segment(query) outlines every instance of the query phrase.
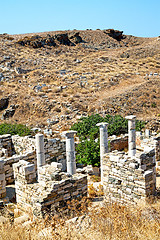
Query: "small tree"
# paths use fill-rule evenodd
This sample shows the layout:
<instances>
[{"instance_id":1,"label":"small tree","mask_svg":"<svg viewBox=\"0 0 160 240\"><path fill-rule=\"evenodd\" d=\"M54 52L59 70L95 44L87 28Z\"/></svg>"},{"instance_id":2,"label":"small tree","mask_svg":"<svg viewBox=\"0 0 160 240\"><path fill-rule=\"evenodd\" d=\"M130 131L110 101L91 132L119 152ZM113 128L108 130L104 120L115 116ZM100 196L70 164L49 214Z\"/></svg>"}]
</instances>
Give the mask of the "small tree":
<instances>
[{"instance_id":1,"label":"small tree","mask_svg":"<svg viewBox=\"0 0 160 240\"><path fill-rule=\"evenodd\" d=\"M98 114L92 115L87 117L83 117L76 123L71 127L72 130L76 130L81 142L80 142L76 148L77 153L76 156L77 162L82 163L86 165L88 164L92 164L94 166L99 166L100 162L100 156L99 137L99 128L95 125L100 122L105 122L109 123L108 128L108 134L109 136L113 135L117 135L124 134L128 132L128 122L126 119L119 115L111 116L112 115L107 115L103 118ZM145 126L145 122L143 121L138 121L137 119L136 124L136 130L139 131ZM95 141L96 138L98 138L98 141Z\"/></svg>"}]
</instances>

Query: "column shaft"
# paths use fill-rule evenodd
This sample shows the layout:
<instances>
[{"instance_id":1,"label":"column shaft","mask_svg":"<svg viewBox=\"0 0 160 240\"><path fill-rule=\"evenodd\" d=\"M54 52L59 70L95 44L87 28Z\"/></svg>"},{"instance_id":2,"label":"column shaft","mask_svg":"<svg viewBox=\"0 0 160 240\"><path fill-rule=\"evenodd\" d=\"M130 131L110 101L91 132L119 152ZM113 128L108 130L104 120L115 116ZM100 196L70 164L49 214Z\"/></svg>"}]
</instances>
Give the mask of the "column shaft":
<instances>
[{"instance_id":1,"label":"column shaft","mask_svg":"<svg viewBox=\"0 0 160 240\"><path fill-rule=\"evenodd\" d=\"M76 173L76 167L75 152L74 133L75 135L76 131L67 131L69 132L65 132L66 140L66 152L67 168L67 172L72 175Z\"/></svg>"},{"instance_id":2,"label":"column shaft","mask_svg":"<svg viewBox=\"0 0 160 240\"><path fill-rule=\"evenodd\" d=\"M37 171L39 176L39 172L38 168L43 166L44 164L45 166L45 160L44 145L44 138L43 134L37 134L36 137L36 146L37 162Z\"/></svg>"},{"instance_id":3,"label":"column shaft","mask_svg":"<svg viewBox=\"0 0 160 240\"><path fill-rule=\"evenodd\" d=\"M96 125L100 127L100 159L101 175L101 182L103 185L103 157L105 153L108 153L108 134L107 127L108 123L105 123L101 122L103 123L99 123Z\"/></svg>"},{"instance_id":4,"label":"column shaft","mask_svg":"<svg viewBox=\"0 0 160 240\"><path fill-rule=\"evenodd\" d=\"M136 152L136 135L135 124L136 116L132 115L128 116L125 118L128 119L128 136L129 134L128 139L128 153L130 157L131 157L135 156Z\"/></svg>"}]
</instances>

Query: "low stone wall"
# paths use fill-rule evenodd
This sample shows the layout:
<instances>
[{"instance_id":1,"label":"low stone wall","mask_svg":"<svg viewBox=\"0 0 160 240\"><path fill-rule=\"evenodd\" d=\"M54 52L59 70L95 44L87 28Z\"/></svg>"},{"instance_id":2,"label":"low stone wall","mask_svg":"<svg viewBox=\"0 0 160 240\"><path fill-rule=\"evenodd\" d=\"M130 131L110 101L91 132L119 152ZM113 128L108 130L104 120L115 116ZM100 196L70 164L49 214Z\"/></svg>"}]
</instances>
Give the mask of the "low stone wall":
<instances>
[{"instance_id":1,"label":"low stone wall","mask_svg":"<svg viewBox=\"0 0 160 240\"><path fill-rule=\"evenodd\" d=\"M10 184L14 183L13 165L13 164L18 162L20 160L25 160L31 163L35 163L36 166L36 155L35 151L33 152L28 153L21 155L14 155L11 157L7 158L3 158L4 162L4 166L5 176L6 183L7 185Z\"/></svg>"},{"instance_id":2,"label":"low stone wall","mask_svg":"<svg viewBox=\"0 0 160 240\"><path fill-rule=\"evenodd\" d=\"M152 148L156 149L155 150L155 154L156 166L159 170L160 166L160 135L155 135L148 137L147 137L144 135L139 135L137 138L137 147L138 149L142 149L146 150Z\"/></svg>"},{"instance_id":3,"label":"low stone wall","mask_svg":"<svg viewBox=\"0 0 160 240\"><path fill-rule=\"evenodd\" d=\"M37 168L36 153L35 138L30 136L21 137L17 135L13 136L9 134L5 135L1 135L0 138L0 149L2 153L1 157L4 161L4 165L5 175L6 184L11 184L14 182L13 169L12 165L20 160L25 160L31 163L35 164L35 169ZM55 139L44 139L44 143L45 155L46 163L57 162L62 163L63 168L62 169L64 172L66 169L66 145L65 141L61 141L61 140L57 138Z\"/></svg>"},{"instance_id":4,"label":"low stone wall","mask_svg":"<svg viewBox=\"0 0 160 240\"><path fill-rule=\"evenodd\" d=\"M0 135L0 150L4 149L1 154L1 157L5 156L6 157L11 157L14 153L15 155L15 152L14 147L12 142L12 138L10 134L5 134L7 135ZM7 151L4 151L5 150Z\"/></svg>"},{"instance_id":5,"label":"low stone wall","mask_svg":"<svg viewBox=\"0 0 160 240\"><path fill-rule=\"evenodd\" d=\"M35 143L35 138L31 136L27 136L21 137L18 135L14 135L13 137L12 135L12 140L16 154L21 155L25 154L27 152L32 152L36 150Z\"/></svg>"},{"instance_id":6,"label":"low stone wall","mask_svg":"<svg viewBox=\"0 0 160 240\"><path fill-rule=\"evenodd\" d=\"M155 194L156 184L155 160L155 153L154 149L147 152L141 152L137 153L133 159L123 152L114 151L105 155L103 161L103 178L104 190L106 197L116 201L125 202L137 202L140 200L144 200L148 197Z\"/></svg>"},{"instance_id":7,"label":"low stone wall","mask_svg":"<svg viewBox=\"0 0 160 240\"><path fill-rule=\"evenodd\" d=\"M76 198L80 199L84 196L87 196L87 176L82 174L76 174L72 176L67 173L62 172L54 166L48 165L43 166L38 169L39 173L39 183L35 182L35 168L33 164L29 164L25 161L19 161L19 163L14 164L14 169L15 183L17 204L26 211L30 208L35 216L40 217L47 211L51 213L62 207L66 206L68 200L71 200Z\"/></svg>"},{"instance_id":8,"label":"low stone wall","mask_svg":"<svg viewBox=\"0 0 160 240\"><path fill-rule=\"evenodd\" d=\"M160 168L160 137L156 137L158 138L155 138L155 143L154 141L155 145L155 152L156 164L157 168Z\"/></svg>"},{"instance_id":9,"label":"low stone wall","mask_svg":"<svg viewBox=\"0 0 160 240\"><path fill-rule=\"evenodd\" d=\"M122 151L120 150L128 149L128 136L126 133L125 135L121 135L120 137L113 136L109 137L108 141L109 139L110 141L110 149L109 149L110 151L117 150Z\"/></svg>"},{"instance_id":10,"label":"low stone wall","mask_svg":"<svg viewBox=\"0 0 160 240\"><path fill-rule=\"evenodd\" d=\"M63 167L63 170L66 170L66 146L65 141L62 141L58 138L53 139L49 139L45 138L44 141L45 158L47 163L51 163L53 161L62 163ZM13 142L15 150L17 154L24 154L27 152L31 152L36 150L36 146L35 139L36 138L28 136L22 137L16 135L12 137Z\"/></svg>"},{"instance_id":11,"label":"low stone wall","mask_svg":"<svg viewBox=\"0 0 160 240\"><path fill-rule=\"evenodd\" d=\"M65 171L66 169L66 142L64 141L62 141L58 138L54 138L56 139L44 139L44 145L45 155L46 163L56 162L61 163L62 163L62 170Z\"/></svg>"}]
</instances>

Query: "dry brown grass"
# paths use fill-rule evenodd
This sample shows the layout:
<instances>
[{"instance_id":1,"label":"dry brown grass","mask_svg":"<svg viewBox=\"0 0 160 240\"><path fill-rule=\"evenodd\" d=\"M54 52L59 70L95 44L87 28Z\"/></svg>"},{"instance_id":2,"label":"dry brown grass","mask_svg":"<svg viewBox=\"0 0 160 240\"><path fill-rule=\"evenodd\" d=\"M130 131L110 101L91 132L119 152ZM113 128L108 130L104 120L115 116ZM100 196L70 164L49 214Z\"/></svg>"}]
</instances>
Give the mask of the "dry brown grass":
<instances>
[{"instance_id":1,"label":"dry brown grass","mask_svg":"<svg viewBox=\"0 0 160 240\"><path fill-rule=\"evenodd\" d=\"M60 46L56 48L49 48L33 49L15 45L14 42L6 48L6 42L3 43L0 48L1 51L0 60L3 60L3 55L10 55L15 56L8 61L15 60L14 66L29 70L26 74L18 74L13 71L8 75L13 77L7 81L2 82L3 86L2 97L10 96L10 104L18 104L22 108L27 102L25 98L27 94L34 98L33 100L37 105L41 101L42 108L42 112L45 107L44 94L51 102L54 98L58 102L68 101L68 98L72 95L79 94L79 98L72 101L77 101L82 100L81 104L89 106L84 113L94 113L94 109L99 109L99 102L106 98L104 111L108 111L111 104L114 105L114 97L126 92L127 93L135 87L138 87L143 82L147 83L148 79L144 79L146 73L152 72L159 72L160 46L156 39L132 38L128 47L119 47L115 49L109 48L94 50L95 43L98 47L101 42L108 40L116 44L116 40L109 37L101 31L80 31L82 38L86 41L88 45L93 46L93 49L84 48L81 44L74 47ZM21 112L18 107L15 114L12 118L13 123L17 118L19 122L23 123L27 121L34 125L39 121L44 124L43 114L39 115L34 113L32 106L30 113ZM154 118L159 114L159 92L156 92L156 100L157 108L151 109L144 109L136 95L134 97L139 103L138 110L135 114L139 116ZM123 100L119 103L122 107L121 111L116 105L111 113L124 115L128 114L130 109L123 108ZM57 113L56 109L50 112L46 106L45 118L50 118L51 114L60 116L61 112ZM35 92L34 87L38 85L46 84L39 93ZM21 38L34 34L27 34L23 36L19 35L14 36L16 41ZM122 58L121 54L125 52L129 53L129 58ZM152 84L155 90L159 88L155 80ZM66 69L66 73L62 76L59 71ZM81 81L86 84L84 88L80 86ZM138 90L143 94L144 91L143 86ZM61 91L59 86L68 86ZM40 33L41 36L45 36L48 33ZM83 114L82 107L79 112ZM78 64L76 61L77 59L81 61ZM116 83L115 78L119 78ZM12 97L14 95L18 96L16 98ZM150 101L150 97L145 99ZM4 70L4 75L6 74L6 70Z\"/></svg>"},{"instance_id":2,"label":"dry brown grass","mask_svg":"<svg viewBox=\"0 0 160 240\"><path fill-rule=\"evenodd\" d=\"M80 210L80 212L77 210L78 202L69 203L69 212L71 209L73 214L68 217L64 214L59 218L57 214L52 217L47 217L43 220L37 220L33 222L29 225L15 225L11 223L0 224L0 240L33 240L42 239L46 240L51 239L63 240L76 239L92 239L97 240L101 239L120 240L120 239L125 240L159 240L160 230L160 206L159 202L155 205L149 205L145 206L143 205L135 207L131 206L126 206L120 205L116 203L105 203L102 207L98 204L94 207L91 205L87 211L86 205L86 201ZM68 222L67 220L73 217L83 215L80 222L78 219L71 220Z\"/></svg>"}]
</instances>

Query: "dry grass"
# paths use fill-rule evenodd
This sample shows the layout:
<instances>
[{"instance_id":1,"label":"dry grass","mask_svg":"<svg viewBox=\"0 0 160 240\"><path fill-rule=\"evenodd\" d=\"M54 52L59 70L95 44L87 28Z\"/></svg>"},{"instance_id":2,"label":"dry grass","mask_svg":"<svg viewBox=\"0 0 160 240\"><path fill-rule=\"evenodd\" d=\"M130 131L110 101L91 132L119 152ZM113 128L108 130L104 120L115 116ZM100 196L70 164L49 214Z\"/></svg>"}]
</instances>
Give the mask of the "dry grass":
<instances>
[{"instance_id":1,"label":"dry grass","mask_svg":"<svg viewBox=\"0 0 160 240\"><path fill-rule=\"evenodd\" d=\"M81 105L88 105L84 113L93 113L102 104L104 110L108 113L126 115L129 113L132 104L127 107L122 106L126 100L125 97L117 101L121 107L116 106L115 109L110 106L115 105L114 98L116 96L131 91L138 104L135 114L139 117L148 118L155 118L159 113L159 92L156 92L156 108L147 109L143 107L140 100L134 92L134 88L139 87L138 91L144 95L145 93L142 83L147 84L146 73L153 72L159 72L160 46L156 39L142 38L133 37L129 40L124 40L129 42L128 47L107 48L96 50L94 48L104 42L108 41L117 44L116 40L109 37L100 30L90 31L79 31L87 45L93 48L84 48L82 43L74 47L63 46L47 48L35 49L15 45L14 41L33 34L27 34L23 36L18 35L14 36L15 40L6 48L7 41L2 42L0 49L1 51L0 60L3 60L3 56L11 55L11 58L5 62L8 63L14 60L15 62L9 71L4 69L3 74L12 78L3 81L3 90L0 95L3 97L10 96L10 104L18 104L19 106L11 120L13 122L19 121L24 124L26 120L31 125L35 125L39 122L45 124L44 114L46 119L50 118L52 115L61 116L61 112L57 112L56 109L51 112L50 107L46 106L45 98L52 102L52 98L58 102L67 101L71 95L79 94L79 98L73 101L81 102L79 111L80 114L84 114ZM19 67L29 71L23 74L18 74L13 71L14 67ZM151 92L153 93L154 89L158 89L157 81L153 78ZM34 86L45 84L47 85L38 92L35 91ZM32 102L40 106L39 109L44 113L35 112ZM29 102L30 106L29 114L23 106ZM125 52L129 53L129 58L122 58L121 55ZM149 102L153 105L149 96L144 99ZM59 74L62 69L66 70L66 74ZM41 33L40 36L44 36L48 33ZM30 99L26 100L26 95L29 95ZM62 91L60 90L60 86L64 87ZM63 112L68 111L64 107ZM105 105L101 103L105 100ZM71 113L73 119L75 115ZM68 124L72 124L69 119ZM77 63L75 60L81 60ZM84 85L82 88L81 81ZM22 107L23 111L19 111Z\"/></svg>"},{"instance_id":2,"label":"dry grass","mask_svg":"<svg viewBox=\"0 0 160 240\"><path fill-rule=\"evenodd\" d=\"M75 202L69 205L69 209L72 209L73 216L67 217L64 215L61 216L55 215L51 218L47 217L43 220L38 220L33 222L29 225L16 225L9 223L1 224L0 229L0 239L5 240L33 240L42 239L46 240L51 239L63 240L74 239L92 239L97 240L101 239L120 240L120 239L125 240L158 240L160 233L160 212L159 214L160 207L159 203L155 204L157 205L136 207L130 206L123 206L116 203L105 203L102 208L99 204L96 207L90 206L88 212L86 206L84 204L78 213L77 206L78 202ZM70 217L75 217L76 215L80 217L79 218L67 221Z\"/></svg>"}]
</instances>

